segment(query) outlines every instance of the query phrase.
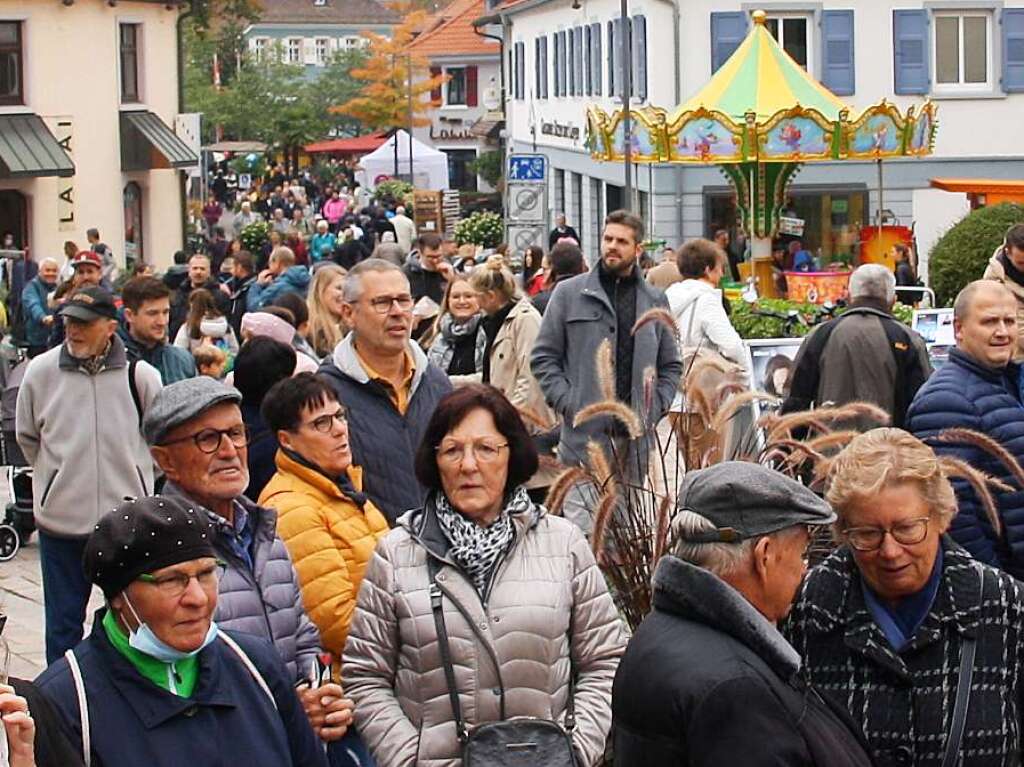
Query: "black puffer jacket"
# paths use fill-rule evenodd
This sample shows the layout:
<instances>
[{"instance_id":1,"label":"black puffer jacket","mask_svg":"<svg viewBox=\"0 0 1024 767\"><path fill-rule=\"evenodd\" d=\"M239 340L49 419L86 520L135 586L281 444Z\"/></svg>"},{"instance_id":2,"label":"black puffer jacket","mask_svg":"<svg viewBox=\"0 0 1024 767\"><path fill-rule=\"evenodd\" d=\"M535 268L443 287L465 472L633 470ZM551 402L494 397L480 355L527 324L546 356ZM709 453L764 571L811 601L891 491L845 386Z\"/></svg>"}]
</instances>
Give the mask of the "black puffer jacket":
<instances>
[{"instance_id":1,"label":"black puffer jacket","mask_svg":"<svg viewBox=\"0 0 1024 767\"><path fill-rule=\"evenodd\" d=\"M878 766L941 766L957 691L962 637L974 634L978 639L969 709L961 749L960 767L1006 767L1021 765L1022 665L1021 655L1024 624L1024 594L1021 583L993 568L980 565L947 537L943 538L942 578L934 604L909 644L899 653L894 651L866 606L855 561L844 546L811 572L784 630L803 659L810 681L845 707L863 729ZM984 601L979 613L980 571L984 578Z\"/></svg>"},{"instance_id":2,"label":"black puffer jacket","mask_svg":"<svg viewBox=\"0 0 1024 767\"><path fill-rule=\"evenodd\" d=\"M780 765L791 767L867 767L871 764L858 733L843 712L800 681L800 657L771 624L736 591L710 572L668 555L660 561L654 579L654 608L631 639L617 672L613 689L615 767L764 767Z\"/></svg>"}]
</instances>

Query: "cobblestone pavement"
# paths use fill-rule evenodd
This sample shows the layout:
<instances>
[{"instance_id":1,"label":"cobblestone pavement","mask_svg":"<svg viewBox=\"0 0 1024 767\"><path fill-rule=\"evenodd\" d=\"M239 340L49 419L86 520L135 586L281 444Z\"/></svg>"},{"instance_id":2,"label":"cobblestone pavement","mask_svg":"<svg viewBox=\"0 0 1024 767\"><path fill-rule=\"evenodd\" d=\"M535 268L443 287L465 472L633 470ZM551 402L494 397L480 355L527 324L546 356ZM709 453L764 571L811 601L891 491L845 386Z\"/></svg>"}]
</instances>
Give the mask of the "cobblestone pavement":
<instances>
[{"instance_id":1,"label":"cobblestone pavement","mask_svg":"<svg viewBox=\"0 0 1024 767\"><path fill-rule=\"evenodd\" d=\"M9 674L15 677L32 679L42 671L45 665L43 592L37 536L33 535L27 545L23 546L12 560L0 564L0 611L9 616L3 636L10 648L11 654ZM92 613L102 604L102 594L95 588L87 614L87 621L91 622ZM3 475L0 479L0 510L7 502L8 495L6 479Z\"/></svg>"}]
</instances>

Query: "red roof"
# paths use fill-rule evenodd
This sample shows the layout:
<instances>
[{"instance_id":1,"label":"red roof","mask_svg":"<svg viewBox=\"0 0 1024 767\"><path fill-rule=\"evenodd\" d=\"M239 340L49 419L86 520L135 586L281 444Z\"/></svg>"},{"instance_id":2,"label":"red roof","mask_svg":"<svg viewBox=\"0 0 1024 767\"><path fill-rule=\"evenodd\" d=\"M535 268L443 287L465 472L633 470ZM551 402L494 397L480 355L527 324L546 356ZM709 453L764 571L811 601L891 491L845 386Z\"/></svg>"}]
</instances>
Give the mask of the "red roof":
<instances>
[{"instance_id":1,"label":"red roof","mask_svg":"<svg viewBox=\"0 0 1024 767\"><path fill-rule=\"evenodd\" d=\"M335 152L357 154L373 152L387 141L387 137L380 132L357 137L328 140L313 143L303 146L304 150L309 154L322 153L331 153Z\"/></svg>"},{"instance_id":2,"label":"red roof","mask_svg":"<svg viewBox=\"0 0 1024 767\"><path fill-rule=\"evenodd\" d=\"M454 0L454 2L435 16L433 20L433 26L416 38L408 47L411 51L428 56L475 55L499 55L500 47L497 41L477 34L471 22L485 14L485 0Z\"/></svg>"}]
</instances>

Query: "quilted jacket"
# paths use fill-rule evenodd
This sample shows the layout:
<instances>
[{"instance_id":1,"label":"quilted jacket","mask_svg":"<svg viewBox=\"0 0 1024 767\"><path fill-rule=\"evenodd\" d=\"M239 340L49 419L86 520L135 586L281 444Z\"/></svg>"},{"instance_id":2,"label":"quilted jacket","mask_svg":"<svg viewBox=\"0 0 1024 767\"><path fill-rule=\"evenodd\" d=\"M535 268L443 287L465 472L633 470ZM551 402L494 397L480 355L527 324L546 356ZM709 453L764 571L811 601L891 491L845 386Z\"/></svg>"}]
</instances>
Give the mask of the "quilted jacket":
<instances>
[{"instance_id":1,"label":"quilted jacket","mask_svg":"<svg viewBox=\"0 0 1024 767\"><path fill-rule=\"evenodd\" d=\"M998 512L1003 522L1004 534L998 538L989 523L982 505L969 485L961 480L954 480L959 510L950 529L951 536L980 561L1006 570L1016 577L1024 577L1024 493L1005 466L991 455L971 445L939 442L934 439L943 429L955 427L977 430L997 441L1019 461L1024 461L1024 412L1017 386L1019 368L1013 363L1004 370L996 370L985 367L958 349L953 349L948 362L919 390L908 411L908 431L931 445L939 455L949 455L963 459L976 468L999 478L1013 488L1012 492L994 493Z\"/></svg>"},{"instance_id":2,"label":"quilted jacket","mask_svg":"<svg viewBox=\"0 0 1024 767\"><path fill-rule=\"evenodd\" d=\"M583 534L569 521L543 513L537 518L530 510L513 516L516 538L495 572L486 605L464 573L446 556L448 547L429 497L425 508L405 513L398 526L380 542L364 578L344 655L346 691L355 702L356 725L379 764L391 767L460 767L460 751L430 603L427 557L435 557L441 566L437 577L462 711L467 727L500 719L499 675L505 691L506 716L532 716L563 721L572 673L577 724L571 738L584 766L599 762L611 724L611 686L625 643L624 630Z\"/></svg>"},{"instance_id":3,"label":"quilted jacket","mask_svg":"<svg viewBox=\"0 0 1024 767\"><path fill-rule=\"evenodd\" d=\"M219 558L228 565L220 581L217 608L214 617L220 627L257 636L271 642L285 663L292 680L305 679L320 649L320 639L317 629L305 612L297 576L285 545L276 533L277 514L275 510L259 507L243 495L236 500L250 516L255 517L252 551L252 568L236 553L228 541L233 529L225 519L208 510L207 514L217 534L213 542ZM163 494L193 503L175 483L167 482Z\"/></svg>"},{"instance_id":4,"label":"quilted jacket","mask_svg":"<svg viewBox=\"0 0 1024 767\"><path fill-rule=\"evenodd\" d=\"M941 580L934 604L907 646L896 653L866 606L856 564L844 546L809 573L783 632L803 659L809 682L845 708L864 732L877 767L941 767L957 691L962 638L975 635L977 646L970 700L959 760L961 767L1016 767L1021 764L1024 666L1024 591L1020 582L993 568L980 566L961 548L944 536ZM983 582L984 596L979 610L979 589Z\"/></svg>"},{"instance_id":5,"label":"quilted jacket","mask_svg":"<svg viewBox=\"0 0 1024 767\"><path fill-rule=\"evenodd\" d=\"M278 514L278 533L289 551L302 588L302 599L309 617L319 628L323 647L340 660L355 606L356 597L365 570L377 543L389 530L386 519L368 499L362 509L330 479L279 450L276 456L277 472L260 495L259 504L276 510ZM358 467L349 467L347 474L356 491L360 491L362 474Z\"/></svg>"}]
</instances>

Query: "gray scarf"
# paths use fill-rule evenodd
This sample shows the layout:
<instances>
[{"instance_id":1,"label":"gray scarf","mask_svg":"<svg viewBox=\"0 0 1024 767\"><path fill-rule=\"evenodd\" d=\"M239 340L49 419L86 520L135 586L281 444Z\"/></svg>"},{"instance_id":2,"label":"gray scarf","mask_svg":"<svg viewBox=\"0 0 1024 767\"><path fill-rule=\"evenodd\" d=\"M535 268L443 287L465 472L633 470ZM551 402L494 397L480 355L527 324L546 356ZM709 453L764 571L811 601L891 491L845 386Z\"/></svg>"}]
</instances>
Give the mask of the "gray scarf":
<instances>
[{"instance_id":1,"label":"gray scarf","mask_svg":"<svg viewBox=\"0 0 1024 767\"><path fill-rule=\"evenodd\" d=\"M459 340L467 336L476 334L476 341L474 359L477 372L482 369L484 351L486 340L485 334L480 331L481 314L477 314L463 322L456 322L451 314L446 314L441 317L437 335L427 352L428 359L446 372L454 355L455 347Z\"/></svg>"},{"instance_id":2,"label":"gray scarf","mask_svg":"<svg viewBox=\"0 0 1024 767\"><path fill-rule=\"evenodd\" d=\"M486 527L480 525L455 510L443 493L438 493L435 504L438 522L450 545L448 554L463 570L473 583L479 595L484 599L488 581L497 565L510 548L515 535L512 515L530 511L537 515L540 511L535 507L524 488L517 488L508 500L496 520Z\"/></svg>"}]
</instances>

